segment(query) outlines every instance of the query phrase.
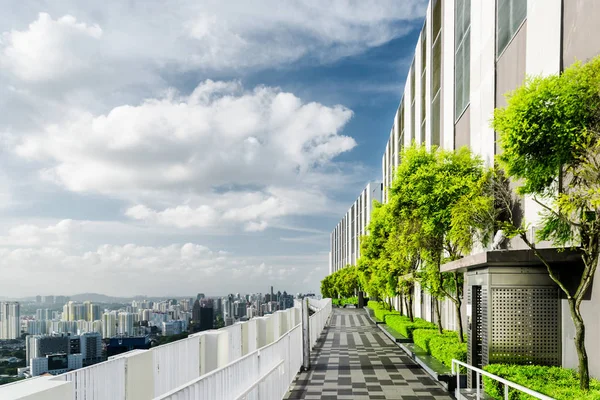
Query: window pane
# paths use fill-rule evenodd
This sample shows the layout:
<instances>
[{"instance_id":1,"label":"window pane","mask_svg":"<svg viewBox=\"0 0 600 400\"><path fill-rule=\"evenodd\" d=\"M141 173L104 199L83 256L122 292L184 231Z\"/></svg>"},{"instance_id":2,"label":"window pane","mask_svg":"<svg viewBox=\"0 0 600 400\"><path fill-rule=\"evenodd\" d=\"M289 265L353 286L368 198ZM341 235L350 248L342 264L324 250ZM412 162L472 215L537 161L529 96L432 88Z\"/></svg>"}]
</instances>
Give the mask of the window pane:
<instances>
[{"instance_id":1,"label":"window pane","mask_svg":"<svg viewBox=\"0 0 600 400\"><path fill-rule=\"evenodd\" d=\"M421 145L425 145L425 140L426 138L425 131L426 133L425 128L426 126L424 122L423 122L421 126L420 141Z\"/></svg>"},{"instance_id":2,"label":"window pane","mask_svg":"<svg viewBox=\"0 0 600 400\"><path fill-rule=\"evenodd\" d=\"M432 56L433 60L432 61L433 70L432 71L432 96L434 96L441 87L441 49L441 38L438 38L433 47Z\"/></svg>"},{"instance_id":3,"label":"window pane","mask_svg":"<svg viewBox=\"0 0 600 400\"><path fill-rule=\"evenodd\" d=\"M522 23L525 19L527 14L527 0L513 0L512 3L511 33L511 37L515 35L518 29Z\"/></svg>"},{"instance_id":4,"label":"window pane","mask_svg":"<svg viewBox=\"0 0 600 400\"><path fill-rule=\"evenodd\" d=\"M455 59L456 64L455 67L455 118L458 118L462 112L463 108L463 98L464 66L464 45L461 45L458 49Z\"/></svg>"},{"instance_id":5,"label":"window pane","mask_svg":"<svg viewBox=\"0 0 600 400\"><path fill-rule=\"evenodd\" d=\"M427 29L427 25L425 22L425 24L422 31L421 38L422 38L421 43L421 52L422 62L421 67L422 65L422 71L425 70L426 66L426 45L427 39L426 41L427 35L426 36Z\"/></svg>"},{"instance_id":6,"label":"window pane","mask_svg":"<svg viewBox=\"0 0 600 400\"><path fill-rule=\"evenodd\" d=\"M497 5L497 55L500 55L504 50L526 17L527 9L527 0L498 0Z\"/></svg>"},{"instance_id":7,"label":"window pane","mask_svg":"<svg viewBox=\"0 0 600 400\"><path fill-rule=\"evenodd\" d=\"M461 112L465 109L470 102L470 27L466 33L463 45L464 50L463 59L463 104Z\"/></svg>"},{"instance_id":8,"label":"window pane","mask_svg":"<svg viewBox=\"0 0 600 400\"><path fill-rule=\"evenodd\" d=\"M440 33L441 27L442 11L441 0L434 0L433 12L432 19L433 19L432 24L432 39L434 40L437 38L439 31Z\"/></svg>"},{"instance_id":9,"label":"window pane","mask_svg":"<svg viewBox=\"0 0 600 400\"><path fill-rule=\"evenodd\" d=\"M439 93L435 98L432 103L432 113L431 122L432 126L431 129L432 141L432 145L440 146L440 142L441 123L440 112L441 114L440 105L440 97Z\"/></svg>"}]
</instances>

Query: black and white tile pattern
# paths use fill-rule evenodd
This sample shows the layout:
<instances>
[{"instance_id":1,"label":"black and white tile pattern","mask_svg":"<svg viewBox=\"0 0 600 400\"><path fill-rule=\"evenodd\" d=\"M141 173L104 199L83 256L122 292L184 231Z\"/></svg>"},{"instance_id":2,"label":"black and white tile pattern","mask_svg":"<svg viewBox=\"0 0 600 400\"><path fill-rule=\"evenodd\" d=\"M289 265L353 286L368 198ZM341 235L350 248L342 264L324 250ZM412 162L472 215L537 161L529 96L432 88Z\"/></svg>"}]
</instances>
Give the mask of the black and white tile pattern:
<instances>
[{"instance_id":1,"label":"black and white tile pattern","mask_svg":"<svg viewBox=\"0 0 600 400\"><path fill-rule=\"evenodd\" d=\"M373 400L377 399L432 400L447 400L453 398L446 391L383 334L367 317L363 309L334 309L330 325L326 327L311 355L311 367L309 371L299 373L286 399L327 400Z\"/></svg>"}]
</instances>

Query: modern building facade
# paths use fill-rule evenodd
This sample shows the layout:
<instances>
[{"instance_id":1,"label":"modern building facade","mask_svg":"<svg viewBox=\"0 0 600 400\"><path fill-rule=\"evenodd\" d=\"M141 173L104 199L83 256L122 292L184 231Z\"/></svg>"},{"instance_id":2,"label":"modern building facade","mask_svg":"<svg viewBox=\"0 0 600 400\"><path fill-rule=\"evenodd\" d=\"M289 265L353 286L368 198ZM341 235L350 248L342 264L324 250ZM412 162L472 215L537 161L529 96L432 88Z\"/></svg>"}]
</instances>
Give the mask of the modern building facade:
<instances>
[{"instance_id":1,"label":"modern building facade","mask_svg":"<svg viewBox=\"0 0 600 400\"><path fill-rule=\"evenodd\" d=\"M387 188L391 185L394 170L399 163L402 147L414 143L451 149L467 146L490 166L501 149L490 123L494 109L506 105L505 95L522 84L527 76L557 74L577 60L584 62L600 53L600 41L588 39L600 35L600 2L590 0L431 0L388 140L382 159L383 201L387 201ZM573 342L574 330L565 301L523 244L513 240L509 245L507 261L488 249L444 267L446 271L459 270L465 273L464 322L471 346L469 360L472 364L481 365L490 362L510 362L516 360L577 368L577 357ZM600 297L600 282L596 282L581 308L589 332L596 332L600 327L600 314L594 311ZM415 292L415 315L433 321L432 299L418 287ZM539 222L539 206L527 196L522 201L523 218L532 226L532 236ZM456 329L454 314L450 305L444 304L443 323L449 329ZM587 354L599 354L600 345L591 334L586 336ZM525 307L532 318L514 321L514 307ZM600 357L590 357L590 371L593 376L600 377ZM532 341L525 343L526 332L518 329L533 331ZM510 354L515 359L505 359L501 354ZM518 328L508 333L506 325ZM484 346L478 353L474 350L478 344Z\"/></svg>"},{"instance_id":2,"label":"modern building facade","mask_svg":"<svg viewBox=\"0 0 600 400\"><path fill-rule=\"evenodd\" d=\"M20 326L20 304L17 302L0 302L0 340L10 340L19 338L21 333Z\"/></svg>"},{"instance_id":3,"label":"modern building facade","mask_svg":"<svg viewBox=\"0 0 600 400\"><path fill-rule=\"evenodd\" d=\"M362 191L358 198L352 205L330 235L329 275L343 268L348 264L355 265L357 260L360 255L360 236L367 234L366 230L371 218L371 213L374 200L382 201L382 182L370 182Z\"/></svg>"}]
</instances>

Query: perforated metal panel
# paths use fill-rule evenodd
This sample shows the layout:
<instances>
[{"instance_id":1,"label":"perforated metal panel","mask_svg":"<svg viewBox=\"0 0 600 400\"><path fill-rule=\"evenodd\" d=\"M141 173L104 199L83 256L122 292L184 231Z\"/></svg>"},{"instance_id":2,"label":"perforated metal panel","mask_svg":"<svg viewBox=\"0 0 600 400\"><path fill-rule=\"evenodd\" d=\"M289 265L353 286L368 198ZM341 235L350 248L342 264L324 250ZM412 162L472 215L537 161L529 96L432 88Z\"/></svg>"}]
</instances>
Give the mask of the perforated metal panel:
<instances>
[{"instance_id":1,"label":"perforated metal panel","mask_svg":"<svg viewBox=\"0 0 600 400\"><path fill-rule=\"evenodd\" d=\"M468 363L480 368L488 364L488 336L487 332L488 322L488 305L487 296L488 292L486 287L478 286L473 286L469 287L470 303L472 306L472 320L470 329L468 329L468 337L469 349L467 359ZM468 379L468 387L474 387L475 374L469 374Z\"/></svg>"},{"instance_id":2,"label":"perforated metal panel","mask_svg":"<svg viewBox=\"0 0 600 400\"><path fill-rule=\"evenodd\" d=\"M545 365L560 365L561 360L560 341L560 330L559 299L557 288L547 287L535 287L533 288L492 288L491 323L492 321L489 360L483 360L484 364L491 363L507 363L524 364L531 363Z\"/></svg>"}]
</instances>

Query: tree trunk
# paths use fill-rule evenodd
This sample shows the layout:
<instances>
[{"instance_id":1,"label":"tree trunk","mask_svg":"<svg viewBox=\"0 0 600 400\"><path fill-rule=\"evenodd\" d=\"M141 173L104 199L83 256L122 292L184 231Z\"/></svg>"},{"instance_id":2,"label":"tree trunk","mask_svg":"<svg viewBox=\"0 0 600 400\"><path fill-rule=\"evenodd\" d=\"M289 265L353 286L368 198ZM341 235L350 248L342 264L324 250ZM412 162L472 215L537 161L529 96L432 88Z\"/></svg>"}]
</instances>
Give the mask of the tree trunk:
<instances>
[{"instance_id":1,"label":"tree trunk","mask_svg":"<svg viewBox=\"0 0 600 400\"><path fill-rule=\"evenodd\" d=\"M400 296L399 301L399 309L400 315L404 315L403 298L403 292L402 292L398 295Z\"/></svg>"},{"instance_id":2,"label":"tree trunk","mask_svg":"<svg viewBox=\"0 0 600 400\"><path fill-rule=\"evenodd\" d=\"M409 317L410 317L410 312L409 301L408 299L409 295L405 293L404 300L406 312L406 316Z\"/></svg>"},{"instance_id":3,"label":"tree trunk","mask_svg":"<svg viewBox=\"0 0 600 400\"><path fill-rule=\"evenodd\" d=\"M457 330L459 338L460 343L464 343L464 336L462 323L461 304L462 306L461 291L459 286L458 273L454 272L454 279L456 296L455 303L454 301L455 306L457 321L457 325L458 329Z\"/></svg>"},{"instance_id":4,"label":"tree trunk","mask_svg":"<svg viewBox=\"0 0 600 400\"><path fill-rule=\"evenodd\" d=\"M388 301L389 311L393 311L394 307L393 308L392 298L388 298Z\"/></svg>"},{"instance_id":5,"label":"tree trunk","mask_svg":"<svg viewBox=\"0 0 600 400\"><path fill-rule=\"evenodd\" d=\"M440 307L440 303L438 299L434 297L434 305L437 322L439 334L443 334L442 320L441 315Z\"/></svg>"},{"instance_id":6,"label":"tree trunk","mask_svg":"<svg viewBox=\"0 0 600 400\"><path fill-rule=\"evenodd\" d=\"M412 293L409 293L408 300L408 309L409 317L411 322L414 322L413 307L413 298Z\"/></svg>"},{"instance_id":7,"label":"tree trunk","mask_svg":"<svg viewBox=\"0 0 600 400\"><path fill-rule=\"evenodd\" d=\"M585 325L578 306L575 299L571 298L568 299L568 303L571 315L575 328L575 336L574 341L578 356L579 365L580 389L585 391L589 390L589 373L588 358L585 343Z\"/></svg>"},{"instance_id":8,"label":"tree trunk","mask_svg":"<svg viewBox=\"0 0 600 400\"><path fill-rule=\"evenodd\" d=\"M456 314L457 328L457 332L459 339L459 340L462 344L464 341L464 335L462 323L461 304L462 303L460 297L457 297L456 302L454 302Z\"/></svg>"}]
</instances>

